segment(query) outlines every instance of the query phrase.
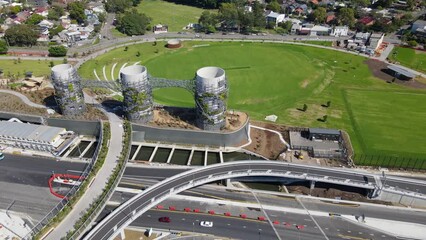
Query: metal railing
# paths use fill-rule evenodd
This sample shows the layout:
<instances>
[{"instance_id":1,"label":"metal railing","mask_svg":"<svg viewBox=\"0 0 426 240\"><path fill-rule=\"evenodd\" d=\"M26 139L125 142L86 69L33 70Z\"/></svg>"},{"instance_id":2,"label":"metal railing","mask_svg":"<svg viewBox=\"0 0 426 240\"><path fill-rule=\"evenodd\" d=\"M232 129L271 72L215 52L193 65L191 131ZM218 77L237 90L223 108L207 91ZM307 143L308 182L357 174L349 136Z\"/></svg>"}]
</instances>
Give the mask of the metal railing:
<instances>
[{"instance_id":1,"label":"metal railing","mask_svg":"<svg viewBox=\"0 0 426 240\"><path fill-rule=\"evenodd\" d=\"M50 223L52 219L65 209L65 207L69 205L69 200L76 192L80 190L80 189L83 184L74 185L60 202L48 213L31 229L23 239L32 239L32 237L38 233L46 226ZM103 124L100 120L100 131L98 140L98 144L96 148L93 156L90 162L88 163L77 181L83 183L87 178L96 162L97 162L99 152L102 145L103 139Z\"/></svg>"},{"instance_id":2,"label":"metal railing","mask_svg":"<svg viewBox=\"0 0 426 240\"><path fill-rule=\"evenodd\" d=\"M128 143L125 147L128 149L125 149L123 147L123 151L126 151L122 165L112 185L102 199L98 204L97 206L86 220L79 228L75 230L71 237L67 238L72 240L76 239L80 239L80 236L85 233L86 230L99 215L104 208L104 207L106 203L110 198L114 192L121 179L126 167L126 161L129 159L131 147L130 146L132 142L132 126L130 123L126 126L130 129L124 129L127 130L123 133L126 134L130 133L129 136Z\"/></svg>"}]
</instances>

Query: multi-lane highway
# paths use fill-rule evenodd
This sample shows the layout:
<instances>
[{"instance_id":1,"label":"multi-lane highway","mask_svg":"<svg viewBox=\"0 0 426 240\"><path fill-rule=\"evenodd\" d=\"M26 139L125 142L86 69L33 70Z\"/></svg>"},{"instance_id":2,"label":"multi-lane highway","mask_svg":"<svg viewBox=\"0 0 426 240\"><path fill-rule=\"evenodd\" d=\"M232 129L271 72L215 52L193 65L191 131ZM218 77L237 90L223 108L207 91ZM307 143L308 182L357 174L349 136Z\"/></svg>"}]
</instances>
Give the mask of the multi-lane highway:
<instances>
[{"instance_id":1,"label":"multi-lane highway","mask_svg":"<svg viewBox=\"0 0 426 240\"><path fill-rule=\"evenodd\" d=\"M254 176L267 176L279 172L303 174L306 178L313 176L331 181L329 179L339 179L344 180L345 184L352 182L361 186L368 187L374 180L374 176L365 174L335 169L329 169L289 164L285 164L277 162L253 161L245 161L247 162L229 163L213 165L197 170L192 170L185 173L176 175L156 185L137 195L118 208L101 222L87 235L85 239L109 239L143 213L165 198L170 194L177 192L212 181L231 177L240 174Z\"/></svg>"},{"instance_id":2,"label":"multi-lane highway","mask_svg":"<svg viewBox=\"0 0 426 240\"><path fill-rule=\"evenodd\" d=\"M84 169L85 164L78 162L56 161L55 159L20 155L5 154L5 158L0 163L0 187L1 191L0 200L0 208L29 215L35 222L39 220L55 206L61 200L51 194L48 187L48 180L52 173L64 173L77 174Z\"/></svg>"}]
</instances>

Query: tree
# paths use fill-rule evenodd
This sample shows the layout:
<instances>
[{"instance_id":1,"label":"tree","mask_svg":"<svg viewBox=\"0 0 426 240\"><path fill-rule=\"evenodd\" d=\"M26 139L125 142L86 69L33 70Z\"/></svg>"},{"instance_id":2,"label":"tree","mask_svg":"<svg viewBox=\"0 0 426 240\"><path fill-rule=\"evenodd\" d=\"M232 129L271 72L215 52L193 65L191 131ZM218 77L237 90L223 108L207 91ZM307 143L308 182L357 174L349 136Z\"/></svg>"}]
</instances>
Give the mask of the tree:
<instances>
[{"instance_id":1,"label":"tree","mask_svg":"<svg viewBox=\"0 0 426 240\"><path fill-rule=\"evenodd\" d=\"M138 6L141 2L141 0L132 0L132 4L134 8L135 7Z\"/></svg>"},{"instance_id":2,"label":"tree","mask_svg":"<svg viewBox=\"0 0 426 240\"><path fill-rule=\"evenodd\" d=\"M222 3L219 9L219 18L222 23L223 21L223 27L226 28L231 28L231 29L237 26L238 27L239 26L238 11L237 6L233 3Z\"/></svg>"},{"instance_id":3,"label":"tree","mask_svg":"<svg viewBox=\"0 0 426 240\"><path fill-rule=\"evenodd\" d=\"M67 52L67 48L63 47L65 46L60 45L58 46L53 46L49 47L48 52L49 50L49 56L56 57L61 57L66 56Z\"/></svg>"},{"instance_id":4,"label":"tree","mask_svg":"<svg viewBox=\"0 0 426 240\"><path fill-rule=\"evenodd\" d=\"M326 19L327 15L327 12L326 8L322 7L318 7L318 8L314 10L311 14L311 16L312 20L316 23L324 23Z\"/></svg>"},{"instance_id":5,"label":"tree","mask_svg":"<svg viewBox=\"0 0 426 240\"><path fill-rule=\"evenodd\" d=\"M209 11L203 11L199 19L199 23L201 26L201 30L207 33L207 32L211 32L212 29L215 29L216 24L218 23L217 16L216 14L212 13Z\"/></svg>"},{"instance_id":6,"label":"tree","mask_svg":"<svg viewBox=\"0 0 426 240\"><path fill-rule=\"evenodd\" d=\"M8 50L8 46L6 42L7 41L1 40L0 41L0 54L6 54Z\"/></svg>"},{"instance_id":7,"label":"tree","mask_svg":"<svg viewBox=\"0 0 426 240\"><path fill-rule=\"evenodd\" d=\"M124 13L126 9L127 9L134 5L134 2L131 0L108 0L105 5L107 12L114 13Z\"/></svg>"},{"instance_id":8,"label":"tree","mask_svg":"<svg viewBox=\"0 0 426 240\"><path fill-rule=\"evenodd\" d=\"M61 25L59 25L55 27L50 29L49 32L49 38L51 39L60 32L64 30L64 27Z\"/></svg>"},{"instance_id":9,"label":"tree","mask_svg":"<svg viewBox=\"0 0 426 240\"><path fill-rule=\"evenodd\" d=\"M342 8L338 10L337 18L340 24L346 25L350 27L353 27L355 23L355 17L354 10L351 8Z\"/></svg>"},{"instance_id":10,"label":"tree","mask_svg":"<svg viewBox=\"0 0 426 240\"><path fill-rule=\"evenodd\" d=\"M269 10L276 12L280 12L281 10L281 5L275 0L273 1L272 1L268 4L266 5L266 9Z\"/></svg>"},{"instance_id":11,"label":"tree","mask_svg":"<svg viewBox=\"0 0 426 240\"><path fill-rule=\"evenodd\" d=\"M20 12L22 9L20 6L11 6L13 7L9 7L9 13L12 15L14 15Z\"/></svg>"},{"instance_id":12,"label":"tree","mask_svg":"<svg viewBox=\"0 0 426 240\"><path fill-rule=\"evenodd\" d=\"M357 7L366 7L370 5L370 1L368 0L352 0L356 8Z\"/></svg>"},{"instance_id":13,"label":"tree","mask_svg":"<svg viewBox=\"0 0 426 240\"><path fill-rule=\"evenodd\" d=\"M305 112L306 112L308 108L307 104L304 104L303 107L302 111Z\"/></svg>"},{"instance_id":14,"label":"tree","mask_svg":"<svg viewBox=\"0 0 426 240\"><path fill-rule=\"evenodd\" d=\"M118 30L123 33L130 36L133 35L143 35L148 27L150 23L151 19L144 14L142 13L137 12L135 8L130 11L128 11L123 14L120 14L117 19L117 30Z\"/></svg>"},{"instance_id":15,"label":"tree","mask_svg":"<svg viewBox=\"0 0 426 240\"><path fill-rule=\"evenodd\" d=\"M33 26L28 25L24 24L19 24L21 25L14 25L5 31L5 35L4 37L9 44L9 45L14 46L32 46L36 44L38 36L38 32L35 30Z\"/></svg>"},{"instance_id":16,"label":"tree","mask_svg":"<svg viewBox=\"0 0 426 240\"><path fill-rule=\"evenodd\" d=\"M50 20L59 20L60 17L64 15L64 9L58 6L56 6L48 10L48 14L47 18Z\"/></svg>"},{"instance_id":17,"label":"tree","mask_svg":"<svg viewBox=\"0 0 426 240\"><path fill-rule=\"evenodd\" d=\"M264 28L266 25L265 17L264 16L264 5L260 3L257 1L255 1L252 6L253 22L254 27L260 28Z\"/></svg>"},{"instance_id":18,"label":"tree","mask_svg":"<svg viewBox=\"0 0 426 240\"><path fill-rule=\"evenodd\" d=\"M84 23L84 22L86 19L87 18L84 12L85 7L83 2L70 2L67 7L68 9L70 18L75 20L80 24Z\"/></svg>"},{"instance_id":19,"label":"tree","mask_svg":"<svg viewBox=\"0 0 426 240\"><path fill-rule=\"evenodd\" d=\"M414 40L411 40L407 42L410 47L416 47L418 43Z\"/></svg>"},{"instance_id":20,"label":"tree","mask_svg":"<svg viewBox=\"0 0 426 240\"><path fill-rule=\"evenodd\" d=\"M36 25L42 21L43 19L44 21L44 17L38 14L32 14L26 21L25 23L31 25Z\"/></svg>"}]
</instances>

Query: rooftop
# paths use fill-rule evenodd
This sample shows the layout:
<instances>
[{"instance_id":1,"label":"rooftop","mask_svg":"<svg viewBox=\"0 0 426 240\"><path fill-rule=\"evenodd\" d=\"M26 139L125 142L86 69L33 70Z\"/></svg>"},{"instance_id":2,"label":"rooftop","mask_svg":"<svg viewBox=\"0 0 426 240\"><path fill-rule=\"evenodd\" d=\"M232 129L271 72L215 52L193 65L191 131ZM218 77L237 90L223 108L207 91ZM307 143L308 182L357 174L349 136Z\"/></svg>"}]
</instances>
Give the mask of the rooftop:
<instances>
[{"instance_id":1,"label":"rooftop","mask_svg":"<svg viewBox=\"0 0 426 240\"><path fill-rule=\"evenodd\" d=\"M323 134L336 135L340 135L340 131L335 129L316 128L309 128L309 132L313 134Z\"/></svg>"},{"instance_id":2,"label":"rooftop","mask_svg":"<svg viewBox=\"0 0 426 240\"><path fill-rule=\"evenodd\" d=\"M58 135L66 131L66 128L52 127L48 126L31 124L15 122L0 121L0 136L9 136L17 138L25 139L29 139L37 141L51 142L55 140Z\"/></svg>"},{"instance_id":3,"label":"rooftop","mask_svg":"<svg viewBox=\"0 0 426 240\"><path fill-rule=\"evenodd\" d=\"M398 73L405 76L410 78L414 78L416 76L415 74L404 69L394 65L388 65L388 69L389 69Z\"/></svg>"}]
</instances>

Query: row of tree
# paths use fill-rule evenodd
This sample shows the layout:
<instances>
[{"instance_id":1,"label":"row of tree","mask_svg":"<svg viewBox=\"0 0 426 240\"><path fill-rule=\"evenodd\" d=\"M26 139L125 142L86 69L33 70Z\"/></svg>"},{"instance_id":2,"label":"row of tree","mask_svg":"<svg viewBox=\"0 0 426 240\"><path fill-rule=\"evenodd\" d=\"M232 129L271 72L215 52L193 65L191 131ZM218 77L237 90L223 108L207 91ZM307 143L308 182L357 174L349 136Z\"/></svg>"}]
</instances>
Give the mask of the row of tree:
<instances>
[{"instance_id":1,"label":"row of tree","mask_svg":"<svg viewBox=\"0 0 426 240\"><path fill-rule=\"evenodd\" d=\"M201 30L207 33L215 32L217 28L224 30L236 30L239 32L250 32L259 30L265 27L266 23L264 13L264 5L255 0L252 6L252 11L250 12L245 11L244 6L244 1L239 1L241 2L222 3L219 8L218 14L213 13L209 11L204 11L199 19L199 23L201 27Z\"/></svg>"},{"instance_id":2,"label":"row of tree","mask_svg":"<svg viewBox=\"0 0 426 240\"><path fill-rule=\"evenodd\" d=\"M107 12L114 13L123 13L132 6L135 7L139 4L140 4L141 0L107 0L109 1L105 1L105 7L107 11Z\"/></svg>"}]
</instances>

